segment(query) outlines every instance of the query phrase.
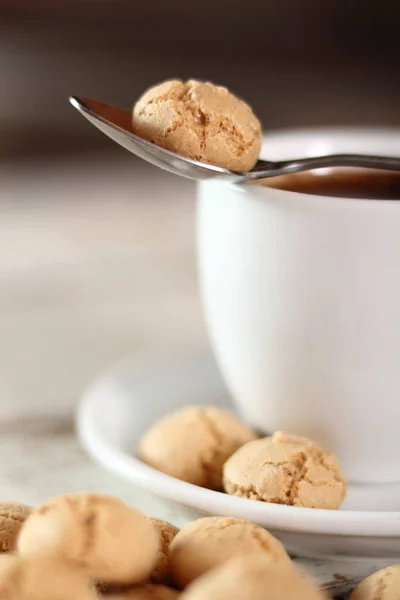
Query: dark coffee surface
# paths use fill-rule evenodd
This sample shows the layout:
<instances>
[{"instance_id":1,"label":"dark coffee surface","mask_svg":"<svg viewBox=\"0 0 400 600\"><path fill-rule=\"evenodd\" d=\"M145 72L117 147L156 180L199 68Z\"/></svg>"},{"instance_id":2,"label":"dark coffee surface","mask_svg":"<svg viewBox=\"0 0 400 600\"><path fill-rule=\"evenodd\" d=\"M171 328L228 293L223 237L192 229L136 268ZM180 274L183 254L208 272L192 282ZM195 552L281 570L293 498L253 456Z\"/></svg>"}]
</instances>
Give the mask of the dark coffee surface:
<instances>
[{"instance_id":1,"label":"dark coffee surface","mask_svg":"<svg viewBox=\"0 0 400 600\"><path fill-rule=\"evenodd\" d=\"M265 186L284 190L315 195L349 198L395 200L400 200L400 173L377 171L353 171L337 170L329 173L319 174L315 172L294 174L263 180L259 183Z\"/></svg>"}]
</instances>

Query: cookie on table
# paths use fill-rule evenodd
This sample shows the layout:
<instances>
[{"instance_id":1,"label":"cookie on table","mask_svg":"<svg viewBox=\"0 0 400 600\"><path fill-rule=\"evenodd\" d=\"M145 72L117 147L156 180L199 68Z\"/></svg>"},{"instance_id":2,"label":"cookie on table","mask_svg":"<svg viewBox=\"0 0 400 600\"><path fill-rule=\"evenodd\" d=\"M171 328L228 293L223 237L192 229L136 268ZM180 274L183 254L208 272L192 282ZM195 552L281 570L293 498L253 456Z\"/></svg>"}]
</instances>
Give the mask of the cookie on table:
<instances>
[{"instance_id":1,"label":"cookie on table","mask_svg":"<svg viewBox=\"0 0 400 600\"><path fill-rule=\"evenodd\" d=\"M119 584L134 584L148 579L155 565L160 543L160 536L152 522L138 511L126 505L122 500L108 495L84 493L85 494L69 494L51 499L33 511L21 530L18 541L18 551L23 557L41 553L48 553L79 569L95 581Z\"/></svg>"},{"instance_id":2,"label":"cookie on table","mask_svg":"<svg viewBox=\"0 0 400 600\"><path fill-rule=\"evenodd\" d=\"M315 583L310 580L291 565L276 565L265 556L260 554L249 556L244 556L233 559L223 565L208 572L189 585L181 596L181 600L296 600L327 600L325 596Z\"/></svg>"},{"instance_id":3,"label":"cookie on table","mask_svg":"<svg viewBox=\"0 0 400 600\"><path fill-rule=\"evenodd\" d=\"M170 584L169 565L169 549L172 541L180 530L171 523L151 516L150 520L158 531L160 536L160 546L157 554L155 566L151 574L150 578L153 583L160 584Z\"/></svg>"},{"instance_id":4,"label":"cookie on table","mask_svg":"<svg viewBox=\"0 0 400 600\"><path fill-rule=\"evenodd\" d=\"M21 528L30 514L32 509L25 504L13 502L0 502L0 552L6 552L15 551L17 539Z\"/></svg>"},{"instance_id":5,"label":"cookie on table","mask_svg":"<svg viewBox=\"0 0 400 600\"><path fill-rule=\"evenodd\" d=\"M91 581L79 571L48 555L37 555L24 558L14 554L1 554L0 559L0 599L5 600L99 600Z\"/></svg>"},{"instance_id":6,"label":"cookie on table","mask_svg":"<svg viewBox=\"0 0 400 600\"><path fill-rule=\"evenodd\" d=\"M285 564L290 565L291 561L282 544L266 530L249 521L225 517L206 517L191 523L180 531L171 543L169 566L171 575L174 582L178 587L183 588L208 571L226 562L235 557L253 554L261 554L275 565Z\"/></svg>"},{"instance_id":7,"label":"cookie on table","mask_svg":"<svg viewBox=\"0 0 400 600\"><path fill-rule=\"evenodd\" d=\"M400 597L400 565L395 565L380 570L363 580L355 589L352 593L349 600L398 600Z\"/></svg>"},{"instance_id":8,"label":"cookie on table","mask_svg":"<svg viewBox=\"0 0 400 600\"><path fill-rule=\"evenodd\" d=\"M150 587L143 590L143 593L150 593L152 590L155 593L162 593L162 586L168 586L171 582L171 578L169 572L169 547L172 540L179 531L179 529L167 521L153 517L148 517L154 526L159 535L159 548L156 555L156 561L150 576L150 582L154 584L162 584L164 585L155 586L154 589ZM126 586L110 585L100 581L97 585L98 592L105 594L120 594L127 593L131 588ZM139 593L139 586L134 587L135 592Z\"/></svg>"}]
</instances>

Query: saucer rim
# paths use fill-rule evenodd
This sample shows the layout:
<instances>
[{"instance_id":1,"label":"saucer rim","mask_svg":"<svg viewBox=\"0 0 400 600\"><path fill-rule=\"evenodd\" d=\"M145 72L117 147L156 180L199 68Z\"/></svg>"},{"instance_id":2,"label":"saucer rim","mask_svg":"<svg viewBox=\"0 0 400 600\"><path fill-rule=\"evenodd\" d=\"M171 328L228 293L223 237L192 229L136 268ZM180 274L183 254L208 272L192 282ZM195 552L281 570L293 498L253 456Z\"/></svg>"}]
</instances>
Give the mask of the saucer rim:
<instances>
[{"instance_id":1,"label":"saucer rim","mask_svg":"<svg viewBox=\"0 0 400 600\"><path fill-rule=\"evenodd\" d=\"M378 537L396 538L400 536L400 511L369 511L316 509L281 505L240 498L196 486L163 473L147 465L134 456L124 452L104 437L96 426L96 422L97 380L84 394L78 407L76 419L77 434L83 446L94 459L108 470L165 499L206 513L245 518L261 523L267 527L287 532L341 536Z\"/></svg>"}]
</instances>

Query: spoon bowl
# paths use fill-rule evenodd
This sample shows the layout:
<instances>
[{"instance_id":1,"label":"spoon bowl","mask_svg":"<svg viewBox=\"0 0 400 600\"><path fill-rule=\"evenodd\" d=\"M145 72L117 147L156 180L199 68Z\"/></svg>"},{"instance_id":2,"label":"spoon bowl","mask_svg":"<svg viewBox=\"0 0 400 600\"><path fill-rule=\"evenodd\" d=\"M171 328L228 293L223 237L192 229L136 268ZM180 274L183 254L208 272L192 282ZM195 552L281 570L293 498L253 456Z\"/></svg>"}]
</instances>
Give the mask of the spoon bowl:
<instances>
[{"instance_id":1,"label":"spoon bowl","mask_svg":"<svg viewBox=\"0 0 400 600\"><path fill-rule=\"evenodd\" d=\"M150 163L174 174L197 180L204 180L222 176L236 180L243 175L217 166L206 164L172 152L154 144L134 134L132 128L132 118L130 112L93 99L70 96L70 102L85 118L106 135L135 155Z\"/></svg>"},{"instance_id":2,"label":"spoon bowl","mask_svg":"<svg viewBox=\"0 0 400 600\"><path fill-rule=\"evenodd\" d=\"M228 182L238 183L322 168L342 167L367 168L383 170L400 171L400 158L393 157L352 154L339 154L272 162L272 161L259 160L250 172L237 172L195 160L172 152L154 144L134 134L132 128L132 118L130 112L120 108L109 105L94 99L71 96L70 103L86 118L96 127L106 135L135 155L152 164L177 175L196 180L205 180L221 178Z\"/></svg>"}]
</instances>

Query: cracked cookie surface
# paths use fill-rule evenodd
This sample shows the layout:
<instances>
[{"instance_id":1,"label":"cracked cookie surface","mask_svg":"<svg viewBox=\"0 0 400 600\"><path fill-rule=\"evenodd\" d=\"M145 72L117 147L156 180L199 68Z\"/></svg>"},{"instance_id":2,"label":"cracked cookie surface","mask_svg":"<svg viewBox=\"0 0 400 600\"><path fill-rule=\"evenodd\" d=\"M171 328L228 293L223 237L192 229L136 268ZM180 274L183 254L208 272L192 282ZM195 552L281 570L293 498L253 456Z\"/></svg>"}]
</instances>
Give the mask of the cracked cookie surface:
<instances>
[{"instance_id":1,"label":"cracked cookie surface","mask_svg":"<svg viewBox=\"0 0 400 600\"><path fill-rule=\"evenodd\" d=\"M212 569L238 556L262 553L266 557L275 564L285 564L290 565L290 559L281 543L267 531L250 521L225 517L206 517L193 522L181 530L174 539L170 548L170 570L173 580L177 586L184 588L192 581Z\"/></svg>"},{"instance_id":2,"label":"cracked cookie surface","mask_svg":"<svg viewBox=\"0 0 400 600\"><path fill-rule=\"evenodd\" d=\"M400 565L395 565L380 570L363 580L354 590L351 595L349 600L398 600L400 597Z\"/></svg>"},{"instance_id":3,"label":"cracked cookie surface","mask_svg":"<svg viewBox=\"0 0 400 600\"><path fill-rule=\"evenodd\" d=\"M12 502L0 502L0 553L14 551L16 547L17 538L21 528L31 512L31 508L24 504Z\"/></svg>"},{"instance_id":4,"label":"cracked cookie surface","mask_svg":"<svg viewBox=\"0 0 400 600\"><path fill-rule=\"evenodd\" d=\"M210 406L191 406L165 417L157 423L144 435L139 444L138 452L139 458L151 466L161 471L184 481L203 487L216 490L222 490L222 469L225 462L239 447L251 440L256 439L256 434L235 415L229 412Z\"/></svg>"},{"instance_id":5,"label":"cracked cookie surface","mask_svg":"<svg viewBox=\"0 0 400 600\"><path fill-rule=\"evenodd\" d=\"M179 529L170 523L161 519L153 517L150 517L150 521L152 522L160 536L160 547L157 553L156 563L150 578L151 582L157 584L163 584L167 585L170 583L170 579L168 569L170 544L179 531Z\"/></svg>"},{"instance_id":6,"label":"cracked cookie surface","mask_svg":"<svg viewBox=\"0 0 400 600\"><path fill-rule=\"evenodd\" d=\"M133 131L141 137L164 148L190 158L237 171L248 171L253 167L259 156L261 145L261 125L249 106L226 89L208 82L171 80L160 84L147 91L137 102L133 111Z\"/></svg>"},{"instance_id":7,"label":"cracked cookie surface","mask_svg":"<svg viewBox=\"0 0 400 600\"><path fill-rule=\"evenodd\" d=\"M274 503L313 508L338 509L346 494L346 481L336 457L312 441L301 437L278 432L272 436L250 442L241 448L228 459L224 466L224 488L227 493L244 498Z\"/></svg>"}]
</instances>

